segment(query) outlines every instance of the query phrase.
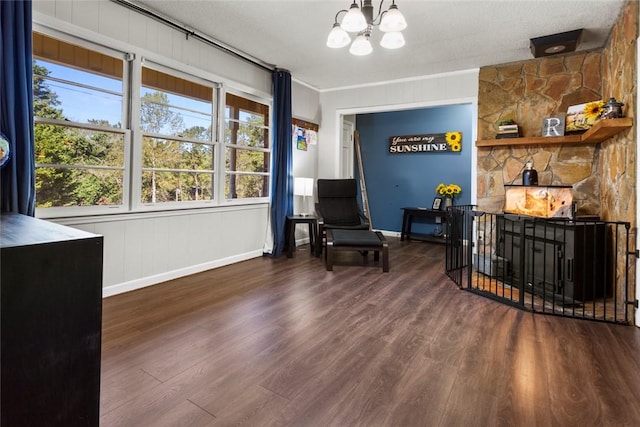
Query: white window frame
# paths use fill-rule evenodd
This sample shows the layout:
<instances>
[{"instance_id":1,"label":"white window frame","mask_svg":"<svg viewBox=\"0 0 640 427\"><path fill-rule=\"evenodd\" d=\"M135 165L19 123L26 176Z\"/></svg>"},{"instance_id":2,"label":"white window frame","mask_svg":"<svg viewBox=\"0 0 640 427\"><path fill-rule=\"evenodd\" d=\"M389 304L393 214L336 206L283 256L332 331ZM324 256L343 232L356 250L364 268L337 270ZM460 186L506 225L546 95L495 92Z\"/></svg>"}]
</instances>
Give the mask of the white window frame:
<instances>
[{"instance_id":1,"label":"white window frame","mask_svg":"<svg viewBox=\"0 0 640 427\"><path fill-rule=\"evenodd\" d=\"M42 218L64 218L143 213L148 212L188 211L203 208L212 208L230 206L269 204L273 182L273 140L274 136L273 107L273 97L269 94L257 89L235 82L211 72L185 65L183 71L177 69L181 65L172 59L164 57L126 43L119 43L86 31L77 32L71 27L58 30L54 24L39 24L34 22L32 31L123 60L123 79L122 128L96 129L111 132L122 133L125 139L124 150L123 203L119 205L56 207L36 208L36 216ZM203 201L170 202L158 203L152 206L141 202L142 164L142 137L139 125L141 100L142 65L212 87L217 98L213 104L216 129L212 129L212 136L214 147L214 198ZM268 197L237 199L227 199L224 191L227 171L225 162L226 148L224 141L226 94L227 90L232 94L269 106L269 149L263 150L270 152L270 161L268 167L269 184ZM92 129L90 124L65 122L60 124Z\"/></svg>"},{"instance_id":2,"label":"white window frame","mask_svg":"<svg viewBox=\"0 0 640 427\"><path fill-rule=\"evenodd\" d=\"M197 208L217 206L220 200L218 190L219 173L220 141L220 113L221 84L192 74L186 73L164 65L156 61L142 57L138 60L134 60L134 66L132 98L132 125L135 129L132 171L132 180L133 186L131 194L132 211L160 211ZM142 66L151 69L197 83L212 88L214 96L212 103L212 130L211 134L214 160L213 165L213 183L214 196L211 200L159 202L154 203L142 202L142 143L143 135L197 143L208 143L204 141L171 136L145 133L140 129L140 120L142 77ZM167 172L177 171L173 169L162 169Z\"/></svg>"},{"instance_id":3,"label":"white window frame","mask_svg":"<svg viewBox=\"0 0 640 427\"><path fill-rule=\"evenodd\" d=\"M273 166L274 162L273 153L273 103L272 99L265 99L231 87L222 91L221 102L221 120L219 141L221 141L220 147L221 155L219 159L221 163L218 167L221 167L222 175L219 183L220 187L219 194L223 195L220 200L222 204L229 205L269 203L271 196L271 189L273 182ZM225 123L226 117L226 97L227 93L253 101L262 104L267 105L269 109L269 118L268 116L269 126L264 127L268 129L268 143L269 148L248 147L240 145L227 144L224 138ZM269 183L266 197L247 198L235 199L227 199L225 192L225 185L227 174L269 176ZM247 149L253 151L267 152L270 154L269 159L270 159L267 173L249 172L243 172L227 171L226 166L226 151L227 147L231 147L239 149Z\"/></svg>"},{"instance_id":4,"label":"white window frame","mask_svg":"<svg viewBox=\"0 0 640 427\"><path fill-rule=\"evenodd\" d=\"M131 64L128 60L129 54L125 52L105 47L91 42L79 37L71 36L45 27L35 26L31 31L97 52L101 54L122 60L123 66L122 89L122 95L121 128L110 128L84 123L34 117L35 124L42 123L93 130L109 133L118 133L124 135L123 168L93 166L87 165L84 169L107 169L114 170L123 169L122 203L118 205L103 205L56 207L36 208L36 216L40 218L48 218L123 213L129 211L129 206L131 182L131 175L130 171L131 159L132 134L129 125L130 121L128 107L130 101L129 96L130 90L128 77L131 70ZM38 165L42 166L54 166L64 168L78 166L54 165Z\"/></svg>"}]
</instances>

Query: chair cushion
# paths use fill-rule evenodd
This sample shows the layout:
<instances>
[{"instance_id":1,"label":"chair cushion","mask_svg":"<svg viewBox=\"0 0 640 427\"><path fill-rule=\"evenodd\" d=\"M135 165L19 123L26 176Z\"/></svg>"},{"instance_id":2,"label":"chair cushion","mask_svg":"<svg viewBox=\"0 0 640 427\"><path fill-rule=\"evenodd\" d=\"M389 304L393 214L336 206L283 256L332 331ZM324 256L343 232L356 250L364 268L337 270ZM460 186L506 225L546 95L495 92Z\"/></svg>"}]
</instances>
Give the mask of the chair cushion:
<instances>
[{"instance_id":1,"label":"chair cushion","mask_svg":"<svg viewBox=\"0 0 640 427\"><path fill-rule=\"evenodd\" d=\"M318 202L317 204L318 212L323 219L326 228L337 227L359 227L365 223L361 210L358 204L357 197L358 193L357 182L355 179L319 179L317 183L318 185Z\"/></svg>"},{"instance_id":2,"label":"chair cushion","mask_svg":"<svg viewBox=\"0 0 640 427\"><path fill-rule=\"evenodd\" d=\"M333 238L333 245L336 246L364 246L362 247L382 246L383 243L375 232L367 230L332 230Z\"/></svg>"},{"instance_id":3,"label":"chair cushion","mask_svg":"<svg viewBox=\"0 0 640 427\"><path fill-rule=\"evenodd\" d=\"M362 223L359 213L359 208L355 199L351 198L323 198L319 206L320 208L320 213L325 223L329 225L348 226L358 225Z\"/></svg>"},{"instance_id":4,"label":"chair cushion","mask_svg":"<svg viewBox=\"0 0 640 427\"><path fill-rule=\"evenodd\" d=\"M318 179L317 186L318 184L318 196L324 198L357 198L357 183L355 179Z\"/></svg>"}]
</instances>

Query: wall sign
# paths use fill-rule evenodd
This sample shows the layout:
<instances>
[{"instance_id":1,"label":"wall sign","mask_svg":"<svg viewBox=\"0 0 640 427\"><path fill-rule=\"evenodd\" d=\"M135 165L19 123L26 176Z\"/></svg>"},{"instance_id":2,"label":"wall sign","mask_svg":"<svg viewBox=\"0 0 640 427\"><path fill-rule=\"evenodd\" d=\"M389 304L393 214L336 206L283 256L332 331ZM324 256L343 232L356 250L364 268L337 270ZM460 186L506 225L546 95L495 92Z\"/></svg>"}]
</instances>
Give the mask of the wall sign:
<instances>
[{"instance_id":1,"label":"wall sign","mask_svg":"<svg viewBox=\"0 0 640 427\"><path fill-rule=\"evenodd\" d=\"M548 117L543 120L542 135L543 137L547 137L562 136L565 134L565 117L563 114L562 116Z\"/></svg>"},{"instance_id":2,"label":"wall sign","mask_svg":"<svg viewBox=\"0 0 640 427\"><path fill-rule=\"evenodd\" d=\"M446 152L460 152L462 148L462 132L447 132L448 133L414 135L394 136L389 137L389 153L393 154L404 153L419 153L423 152L427 153Z\"/></svg>"}]
</instances>

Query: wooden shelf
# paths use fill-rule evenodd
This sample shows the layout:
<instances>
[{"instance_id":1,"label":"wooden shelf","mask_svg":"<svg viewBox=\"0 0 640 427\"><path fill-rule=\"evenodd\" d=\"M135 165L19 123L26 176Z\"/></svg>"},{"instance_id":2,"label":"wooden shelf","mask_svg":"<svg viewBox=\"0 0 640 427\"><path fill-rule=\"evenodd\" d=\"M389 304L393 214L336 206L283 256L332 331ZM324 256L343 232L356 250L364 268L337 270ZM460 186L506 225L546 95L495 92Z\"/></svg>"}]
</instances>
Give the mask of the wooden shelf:
<instances>
[{"instance_id":1,"label":"wooden shelf","mask_svg":"<svg viewBox=\"0 0 640 427\"><path fill-rule=\"evenodd\" d=\"M561 144L595 144L607 139L626 129L630 128L633 124L632 118L619 118L617 119L607 119L596 122L593 127L582 134L560 136L558 137L529 137L515 138L493 139L479 140L475 142L477 147L505 146L518 145L538 145Z\"/></svg>"}]
</instances>

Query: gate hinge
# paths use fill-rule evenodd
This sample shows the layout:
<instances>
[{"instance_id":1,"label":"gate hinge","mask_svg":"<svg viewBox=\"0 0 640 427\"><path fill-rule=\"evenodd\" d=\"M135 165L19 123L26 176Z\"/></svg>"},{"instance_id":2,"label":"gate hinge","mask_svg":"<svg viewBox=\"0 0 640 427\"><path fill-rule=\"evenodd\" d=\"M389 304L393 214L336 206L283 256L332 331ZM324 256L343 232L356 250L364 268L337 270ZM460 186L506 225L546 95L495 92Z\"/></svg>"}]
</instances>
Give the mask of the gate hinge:
<instances>
[{"instance_id":1,"label":"gate hinge","mask_svg":"<svg viewBox=\"0 0 640 427\"><path fill-rule=\"evenodd\" d=\"M629 253L630 255L634 255L636 258L640 258L640 249L636 249L635 251Z\"/></svg>"},{"instance_id":2,"label":"gate hinge","mask_svg":"<svg viewBox=\"0 0 640 427\"><path fill-rule=\"evenodd\" d=\"M634 306L637 310L639 307L639 301L637 298L634 302Z\"/></svg>"}]
</instances>

